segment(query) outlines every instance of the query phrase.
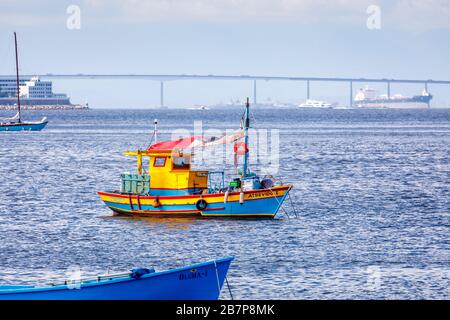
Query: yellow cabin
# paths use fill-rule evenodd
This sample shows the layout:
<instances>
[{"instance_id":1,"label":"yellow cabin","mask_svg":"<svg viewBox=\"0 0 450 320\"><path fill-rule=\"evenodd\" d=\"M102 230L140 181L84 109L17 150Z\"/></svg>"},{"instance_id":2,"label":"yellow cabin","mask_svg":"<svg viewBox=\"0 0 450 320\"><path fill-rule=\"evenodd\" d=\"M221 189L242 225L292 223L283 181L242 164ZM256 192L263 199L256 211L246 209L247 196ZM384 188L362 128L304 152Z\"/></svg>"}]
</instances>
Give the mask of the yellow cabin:
<instances>
[{"instance_id":1,"label":"yellow cabin","mask_svg":"<svg viewBox=\"0 0 450 320\"><path fill-rule=\"evenodd\" d=\"M155 151L144 151L140 150L136 151L123 153L128 156L133 156L137 157L137 161L138 175L122 175L122 191L133 193L147 193L151 195L176 195L197 194L205 192L208 188L208 180L209 172L204 170L200 171L191 170L191 164L192 154L179 151L163 151L159 150ZM149 171L143 169L143 157L149 157ZM145 174L145 170L149 173Z\"/></svg>"}]
</instances>

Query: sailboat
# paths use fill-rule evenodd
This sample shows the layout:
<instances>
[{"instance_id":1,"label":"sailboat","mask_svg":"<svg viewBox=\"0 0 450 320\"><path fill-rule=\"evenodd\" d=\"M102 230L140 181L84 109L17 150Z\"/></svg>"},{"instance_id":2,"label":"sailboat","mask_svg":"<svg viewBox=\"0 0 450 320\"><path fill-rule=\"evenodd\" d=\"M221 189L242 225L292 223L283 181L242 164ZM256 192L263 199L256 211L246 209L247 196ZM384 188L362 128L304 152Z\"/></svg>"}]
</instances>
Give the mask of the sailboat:
<instances>
[{"instance_id":1,"label":"sailboat","mask_svg":"<svg viewBox=\"0 0 450 320\"><path fill-rule=\"evenodd\" d=\"M0 118L0 131L40 131L46 126L48 122L45 116L41 121L33 122L26 121L22 121L21 112L20 96L19 77L18 57L17 40L16 32L14 32L15 48L16 70L16 75L17 97L17 102L18 112L14 117L10 118Z\"/></svg>"}]
</instances>

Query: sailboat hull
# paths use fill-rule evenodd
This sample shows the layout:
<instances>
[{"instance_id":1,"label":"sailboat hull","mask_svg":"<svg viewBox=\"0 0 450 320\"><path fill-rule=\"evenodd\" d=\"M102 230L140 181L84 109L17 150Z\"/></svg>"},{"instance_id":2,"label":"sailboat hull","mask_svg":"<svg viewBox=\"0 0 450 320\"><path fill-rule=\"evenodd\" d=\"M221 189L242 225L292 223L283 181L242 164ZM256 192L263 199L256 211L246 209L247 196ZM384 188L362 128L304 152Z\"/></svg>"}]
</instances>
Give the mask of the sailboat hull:
<instances>
[{"instance_id":1,"label":"sailboat hull","mask_svg":"<svg viewBox=\"0 0 450 320\"><path fill-rule=\"evenodd\" d=\"M16 123L0 124L0 132L3 131L3 132L8 131L14 132L19 131L40 131L45 128L48 122L46 120L45 122L31 123L24 123L26 122Z\"/></svg>"},{"instance_id":2,"label":"sailboat hull","mask_svg":"<svg viewBox=\"0 0 450 320\"><path fill-rule=\"evenodd\" d=\"M242 202L240 192L229 193L228 197L223 193L196 195L172 196L144 196L111 192L98 192L101 199L114 213L121 215L156 216L189 216L212 217L256 218L274 218L283 202L291 189L291 185L285 185L267 189L245 191ZM206 207L199 209L198 204L200 200L206 201Z\"/></svg>"}]
</instances>

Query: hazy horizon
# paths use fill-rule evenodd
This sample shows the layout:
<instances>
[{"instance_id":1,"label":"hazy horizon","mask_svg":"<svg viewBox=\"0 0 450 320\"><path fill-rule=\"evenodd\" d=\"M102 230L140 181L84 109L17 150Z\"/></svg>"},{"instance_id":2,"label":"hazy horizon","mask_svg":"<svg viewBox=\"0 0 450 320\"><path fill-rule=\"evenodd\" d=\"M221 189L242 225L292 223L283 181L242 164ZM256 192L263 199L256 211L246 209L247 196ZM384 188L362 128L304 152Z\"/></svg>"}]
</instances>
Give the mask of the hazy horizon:
<instances>
[{"instance_id":1,"label":"hazy horizon","mask_svg":"<svg viewBox=\"0 0 450 320\"><path fill-rule=\"evenodd\" d=\"M413 78L421 79L450 80L450 2L441 0L420 1L416 0L376 1L355 0L325 1L226 0L212 1L201 0L171 1L163 0L105 1L97 0L75 1L24 1L0 0L0 74L14 74L13 31L19 32L20 71L24 74L69 73L201 74L330 77ZM53 80L55 92L67 93L75 104L89 102L92 108L146 108L159 106L159 82L150 80ZM165 82L165 104L171 107L181 107L221 103L252 96L253 81L183 80ZM275 101L298 104L306 98L306 86L303 82L258 81L258 102ZM312 83L311 98L348 103L348 84ZM435 97L432 106L448 106L450 102L450 89L443 85L430 85L429 90ZM390 86L392 94L414 95L422 93L423 85L394 85ZM374 5L380 9L379 29L369 29L367 24L372 14L367 11ZM67 9L74 5L80 9L80 28L68 29L68 20L74 15ZM372 85L382 93L386 91L385 85ZM365 83L354 83L354 93Z\"/></svg>"}]
</instances>

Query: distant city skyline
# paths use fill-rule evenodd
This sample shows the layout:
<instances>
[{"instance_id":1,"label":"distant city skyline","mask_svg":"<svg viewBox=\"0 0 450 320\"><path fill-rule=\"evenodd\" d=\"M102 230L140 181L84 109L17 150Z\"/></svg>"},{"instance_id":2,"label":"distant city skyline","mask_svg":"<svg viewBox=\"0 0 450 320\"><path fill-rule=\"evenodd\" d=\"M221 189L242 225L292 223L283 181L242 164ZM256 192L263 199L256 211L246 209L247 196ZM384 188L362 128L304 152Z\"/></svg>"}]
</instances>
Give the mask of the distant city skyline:
<instances>
[{"instance_id":1,"label":"distant city skyline","mask_svg":"<svg viewBox=\"0 0 450 320\"><path fill-rule=\"evenodd\" d=\"M450 2L437 0L421 1L416 0L374 1L357 0L325 1L226 0L218 1L195 0L177 1L154 0L146 1L103 1L99 0L79 1L20 1L2 0L0 6L0 74L14 74L14 63L12 33L18 31L20 56L20 71L25 74L68 73L115 73L261 75L273 76L407 78L450 80ZM67 93L75 103L89 102L92 107L131 107L138 108L159 106L159 82L135 80L54 80L54 91ZM251 81L194 81L168 81L165 86L165 101L167 105L177 107L217 103L252 96L253 85ZM306 84L258 81L258 100L299 103L306 98ZM344 103L348 102L348 86L343 84L312 83L311 97ZM436 96L433 105L448 106L450 99L448 86L430 86L430 92ZM421 85L392 85L392 93L420 94L423 89ZM370 29L369 21L375 12L369 6L379 7L379 28ZM74 13L71 7L79 8L80 20L79 28L69 29ZM385 85L373 85L383 93ZM355 91L365 83L359 83L354 85Z\"/></svg>"}]
</instances>

